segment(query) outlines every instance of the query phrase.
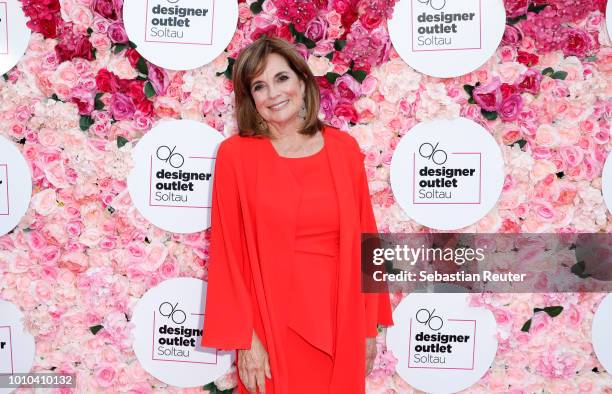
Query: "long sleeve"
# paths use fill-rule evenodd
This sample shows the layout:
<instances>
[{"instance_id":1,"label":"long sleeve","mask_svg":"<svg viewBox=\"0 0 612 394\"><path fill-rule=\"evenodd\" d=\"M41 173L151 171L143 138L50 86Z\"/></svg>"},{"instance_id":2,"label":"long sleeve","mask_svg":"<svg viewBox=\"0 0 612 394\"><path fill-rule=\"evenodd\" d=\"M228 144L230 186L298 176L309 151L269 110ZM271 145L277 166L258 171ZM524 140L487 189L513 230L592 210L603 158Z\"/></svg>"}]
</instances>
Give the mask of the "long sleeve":
<instances>
[{"instance_id":1,"label":"long sleeve","mask_svg":"<svg viewBox=\"0 0 612 394\"><path fill-rule=\"evenodd\" d=\"M393 325L391 305L389 295L386 291L379 293L364 293L365 301L366 329L366 336L373 337L378 334L377 328L378 324L386 326ZM368 184L363 161L364 155L360 152L362 163L360 166L360 209L361 233L377 233L378 231L372 207Z\"/></svg>"},{"instance_id":2,"label":"long sleeve","mask_svg":"<svg viewBox=\"0 0 612 394\"><path fill-rule=\"evenodd\" d=\"M223 142L218 150L213 178L211 224L211 239L206 300L202 341L202 346L213 347L220 349L248 349L251 345L253 329L253 314L246 280L250 277L248 263L245 258L245 231L241 208L236 172L226 151Z\"/></svg>"}]
</instances>

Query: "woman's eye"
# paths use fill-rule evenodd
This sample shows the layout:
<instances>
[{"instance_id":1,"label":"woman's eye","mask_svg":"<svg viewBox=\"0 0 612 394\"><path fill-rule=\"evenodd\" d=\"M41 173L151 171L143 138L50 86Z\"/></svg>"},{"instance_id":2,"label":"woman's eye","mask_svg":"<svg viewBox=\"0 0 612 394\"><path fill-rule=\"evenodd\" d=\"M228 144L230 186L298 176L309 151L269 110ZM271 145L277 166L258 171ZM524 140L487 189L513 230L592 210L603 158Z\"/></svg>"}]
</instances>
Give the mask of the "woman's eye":
<instances>
[{"instance_id":1,"label":"woman's eye","mask_svg":"<svg viewBox=\"0 0 612 394\"><path fill-rule=\"evenodd\" d=\"M252 91L256 91L260 90L261 86L262 85L257 85L252 88L254 90Z\"/></svg>"},{"instance_id":2,"label":"woman's eye","mask_svg":"<svg viewBox=\"0 0 612 394\"><path fill-rule=\"evenodd\" d=\"M280 82L281 81L284 81L290 78L286 75L283 75L279 77Z\"/></svg>"}]
</instances>

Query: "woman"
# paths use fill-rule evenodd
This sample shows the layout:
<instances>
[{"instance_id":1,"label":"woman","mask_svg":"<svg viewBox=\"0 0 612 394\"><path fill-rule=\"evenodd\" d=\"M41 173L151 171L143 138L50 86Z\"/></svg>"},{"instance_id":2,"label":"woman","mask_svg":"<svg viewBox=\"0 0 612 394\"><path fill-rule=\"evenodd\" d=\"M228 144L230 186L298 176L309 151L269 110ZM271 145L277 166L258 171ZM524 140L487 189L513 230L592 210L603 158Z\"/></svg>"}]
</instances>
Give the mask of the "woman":
<instances>
[{"instance_id":1,"label":"woman","mask_svg":"<svg viewBox=\"0 0 612 394\"><path fill-rule=\"evenodd\" d=\"M243 50L235 62L233 74L237 120L240 133L223 141L218 148L213 187L211 249L202 346L238 350L239 392L278 394L321 393L365 393L365 374L370 372L376 351L377 324L392 325L391 311L388 294L362 294L360 287L360 232L377 232L370 201L362 154L355 140L348 134L324 125L317 117L319 109L319 89L313 76L304 60L288 42L274 38L262 38Z\"/></svg>"}]
</instances>

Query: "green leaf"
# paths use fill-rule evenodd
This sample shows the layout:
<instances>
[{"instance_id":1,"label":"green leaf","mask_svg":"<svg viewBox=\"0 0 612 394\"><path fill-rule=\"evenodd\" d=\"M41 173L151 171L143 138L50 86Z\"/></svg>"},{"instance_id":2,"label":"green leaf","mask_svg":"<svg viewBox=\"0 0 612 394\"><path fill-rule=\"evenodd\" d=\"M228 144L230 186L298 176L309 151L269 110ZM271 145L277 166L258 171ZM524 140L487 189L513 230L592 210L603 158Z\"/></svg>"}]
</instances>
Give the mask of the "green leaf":
<instances>
[{"instance_id":1,"label":"green leaf","mask_svg":"<svg viewBox=\"0 0 612 394\"><path fill-rule=\"evenodd\" d=\"M571 267L571 272L577 276L583 279L584 279L590 276L588 273L585 273L586 269L586 265L584 261L579 261Z\"/></svg>"},{"instance_id":2,"label":"green leaf","mask_svg":"<svg viewBox=\"0 0 612 394\"><path fill-rule=\"evenodd\" d=\"M117 54L126 49L129 46L126 44L116 44L113 49L113 53L116 54Z\"/></svg>"},{"instance_id":3,"label":"green leaf","mask_svg":"<svg viewBox=\"0 0 612 394\"><path fill-rule=\"evenodd\" d=\"M224 73L227 79L232 80L232 76L233 68L235 63L235 59L230 57L229 59L228 57L228 66Z\"/></svg>"},{"instance_id":4,"label":"green leaf","mask_svg":"<svg viewBox=\"0 0 612 394\"><path fill-rule=\"evenodd\" d=\"M550 76L553 75L554 71L555 70L551 67L548 67L542 70L542 74L546 76L546 75Z\"/></svg>"},{"instance_id":5,"label":"green leaf","mask_svg":"<svg viewBox=\"0 0 612 394\"><path fill-rule=\"evenodd\" d=\"M551 76L551 78L556 79L566 80L564 79L567 77L568 73L564 71L555 71Z\"/></svg>"},{"instance_id":6,"label":"green leaf","mask_svg":"<svg viewBox=\"0 0 612 394\"><path fill-rule=\"evenodd\" d=\"M129 142L126 138L122 136L118 136L116 141L118 148L122 148L124 146Z\"/></svg>"},{"instance_id":7,"label":"green leaf","mask_svg":"<svg viewBox=\"0 0 612 394\"><path fill-rule=\"evenodd\" d=\"M9 78L8 73L4 73L3 76L4 80L7 81L8 81Z\"/></svg>"},{"instance_id":8,"label":"green leaf","mask_svg":"<svg viewBox=\"0 0 612 394\"><path fill-rule=\"evenodd\" d=\"M147 98L150 98L156 95L156 93L152 85L149 81L147 81L144 86L144 91Z\"/></svg>"},{"instance_id":9,"label":"green leaf","mask_svg":"<svg viewBox=\"0 0 612 394\"><path fill-rule=\"evenodd\" d=\"M490 121L497 119L498 115L496 111L487 111L483 109L481 109L481 112L484 117L488 120L492 120Z\"/></svg>"},{"instance_id":10,"label":"green leaf","mask_svg":"<svg viewBox=\"0 0 612 394\"><path fill-rule=\"evenodd\" d=\"M148 67L143 57L140 57L140 58L137 63L136 66L137 69L140 73L148 76Z\"/></svg>"},{"instance_id":11,"label":"green leaf","mask_svg":"<svg viewBox=\"0 0 612 394\"><path fill-rule=\"evenodd\" d=\"M527 141L523 139L519 139L510 145L512 147L516 144L518 144L520 149L522 150L523 148L527 143Z\"/></svg>"},{"instance_id":12,"label":"green leaf","mask_svg":"<svg viewBox=\"0 0 612 394\"><path fill-rule=\"evenodd\" d=\"M61 101L57 95L57 94L54 93L50 98L56 101Z\"/></svg>"},{"instance_id":13,"label":"green leaf","mask_svg":"<svg viewBox=\"0 0 612 394\"><path fill-rule=\"evenodd\" d=\"M514 18L507 18L506 22L510 25L514 25L520 21L526 19L527 17L526 15L522 15Z\"/></svg>"},{"instance_id":14,"label":"green leaf","mask_svg":"<svg viewBox=\"0 0 612 394\"><path fill-rule=\"evenodd\" d=\"M531 317L530 319L526 321L523 325L521 329L521 331L525 332L529 332L531 325L532 321Z\"/></svg>"},{"instance_id":15,"label":"green leaf","mask_svg":"<svg viewBox=\"0 0 612 394\"><path fill-rule=\"evenodd\" d=\"M470 85L466 84L462 86L468 95L469 95L470 99L473 99L473 91L475 88L475 86Z\"/></svg>"},{"instance_id":16,"label":"green leaf","mask_svg":"<svg viewBox=\"0 0 612 394\"><path fill-rule=\"evenodd\" d=\"M91 116L85 115L81 115L79 123L79 125L82 131L87 131L94 122L94 121Z\"/></svg>"},{"instance_id":17,"label":"green leaf","mask_svg":"<svg viewBox=\"0 0 612 394\"><path fill-rule=\"evenodd\" d=\"M334 43L334 49L337 51L342 51L343 49L346 45L347 41L345 40L335 40Z\"/></svg>"},{"instance_id":18,"label":"green leaf","mask_svg":"<svg viewBox=\"0 0 612 394\"><path fill-rule=\"evenodd\" d=\"M324 56L327 58L331 61L333 61L333 52L331 52L326 55Z\"/></svg>"},{"instance_id":19,"label":"green leaf","mask_svg":"<svg viewBox=\"0 0 612 394\"><path fill-rule=\"evenodd\" d=\"M540 5L530 4L528 8L528 12L539 13L549 5L547 4Z\"/></svg>"},{"instance_id":20,"label":"green leaf","mask_svg":"<svg viewBox=\"0 0 612 394\"><path fill-rule=\"evenodd\" d=\"M360 83L366 78L367 74L365 71L361 70L352 70L348 72L351 76Z\"/></svg>"},{"instance_id":21,"label":"green leaf","mask_svg":"<svg viewBox=\"0 0 612 394\"><path fill-rule=\"evenodd\" d=\"M95 95L94 102L94 106L96 110L100 110L104 109L104 104L101 100L101 98L103 95L103 93L98 93Z\"/></svg>"},{"instance_id":22,"label":"green leaf","mask_svg":"<svg viewBox=\"0 0 612 394\"><path fill-rule=\"evenodd\" d=\"M545 307L544 310L550 317L555 317L559 315L563 310L563 306L553 306L549 307Z\"/></svg>"},{"instance_id":23,"label":"green leaf","mask_svg":"<svg viewBox=\"0 0 612 394\"><path fill-rule=\"evenodd\" d=\"M87 34L90 36L93 32L93 30L90 26L87 30Z\"/></svg>"},{"instance_id":24,"label":"green leaf","mask_svg":"<svg viewBox=\"0 0 612 394\"><path fill-rule=\"evenodd\" d=\"M328 72L326 75L326 77L328 81L330 84L334 84L336 80L336 79L340 77L340 74L335 73L331 72Z\"/></svg>"},{"instance_id":25,"label":"green leaf","mask_svg":"<svg viewBox=\"0 0 612 394\"><path fill-rule=\"evenodd\" d=\"M262 12L262 8L263 0L262 1L258 1L252 4L251 3L250 9L253 14L260 14L258 13Z\"/></svg>"},{"instance_id":26,"label":"green leaf","mask_svg":"<svg viewBox=\"0 0 612 394\"><path fill-rule=\"evenodd\" d=\"M135 49L136 47L137 49L137 45L131 41L128 41L128 46Z\"/></svg>"},{"instance_id":27,"label":"green leaf","mask_svg":"<svg viewBox=\"0 0 612 394\"><path fill-rule=\"evenodd\" d=\"M91 53L93 58L96 59L96 58L97 49L96 48L92 48Z\"/></svg>"},{"instance_id":28,"label":"green leaf","mask_svg":"<svg viewBox=\"0 0 612 394\"><path fill-rule=\"evenodd\" d=\"M586 62L596 62L598 59L596 55L592 55L594 56L590 56L586 58L585 59Z\"/></svg>"},{"instance_id":29,"label":"green leaf","mask_svg":"<svg viewBox=\"0 0 612 394\"><path fill-rule=\"evenodd\" d=\"M95 335L103 328L104 328L103 325L95 325L90 327L90 331Z\"/></svg>"},{"instance_id":30,"label":"green leaf","mask_svg":"<svg viewBox=\"0 0 612 394\"><path fill-rule=\"evenodd\" d=\"M561 179L563 178L565 174L563 173L565 172L561 171L557 173L556 172L556 176Z\"/></svg>"}]
</instances>

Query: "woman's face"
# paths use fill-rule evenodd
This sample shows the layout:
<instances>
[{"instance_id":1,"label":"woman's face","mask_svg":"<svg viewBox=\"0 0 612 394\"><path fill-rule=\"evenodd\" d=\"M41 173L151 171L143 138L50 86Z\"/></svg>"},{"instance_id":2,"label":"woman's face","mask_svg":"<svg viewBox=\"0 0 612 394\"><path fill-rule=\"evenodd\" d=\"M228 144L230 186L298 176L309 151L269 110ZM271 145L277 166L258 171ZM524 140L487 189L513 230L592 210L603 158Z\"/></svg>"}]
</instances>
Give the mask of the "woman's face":
<instances>
[{"instance_id":1,"label":"woman's face","mask_svg":"<svg viewBox=\"0 0 612 394\"><path fill-rule=\"evenodd\" d=\"M291 68L285 58L275 53L271 53L267 58L265 67L261 74L255 77L251 82L251 93L257 110L261 117L271 126L277 128L281 128L297 121L303 103L303 99L305 88L305 84Z\"/></svg>"}]
</instances>

